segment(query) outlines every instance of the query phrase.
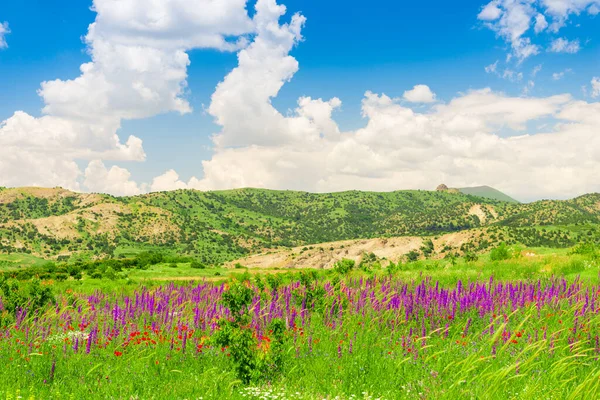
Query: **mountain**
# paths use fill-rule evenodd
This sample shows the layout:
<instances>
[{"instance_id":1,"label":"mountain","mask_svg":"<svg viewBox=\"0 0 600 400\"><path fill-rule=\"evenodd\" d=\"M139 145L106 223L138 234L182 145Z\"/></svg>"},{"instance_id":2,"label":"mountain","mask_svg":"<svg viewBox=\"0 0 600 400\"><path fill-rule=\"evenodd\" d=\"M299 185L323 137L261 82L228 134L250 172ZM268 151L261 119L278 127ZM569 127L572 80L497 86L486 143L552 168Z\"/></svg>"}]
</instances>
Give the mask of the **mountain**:
<instances>
[{"instance_id":1,"label":"mountain","mask_svg":"<svg viewBox=\"0 0 600 400\"><path fill-rule=\"evenodd\" d=\"M600 194L592 194L566 201L547 201L524 204L491 199L458 192L419 191L371 192L352 191L320 194L302 192L249 189L204 192L192 190L154 193L130 197L117 197L101 194L81 194L58 188L0 188L0 253L27 253L46 258L74 261L93 258L124 257L145 250L157 250L189 255L212 265L281 247L291 247L353 239L407 236L436 236L448 233L484 229L470 239L475 247L499 241L517 241L531 245L569 246L582 238L600 237Z\"/></svg>"},{"instance_id":2,"label":"mountain","mask_svg":"<svg viewBox=\"0 0 600 400\"><path fill-rule=\"evenodd\" d=\"M512 203L518 203L520 202L507 195L498 190L488 186L476 186L478 187L457 188L461 193L476 196L494 200L502 201Z\"/></svg>"}]
</instances>

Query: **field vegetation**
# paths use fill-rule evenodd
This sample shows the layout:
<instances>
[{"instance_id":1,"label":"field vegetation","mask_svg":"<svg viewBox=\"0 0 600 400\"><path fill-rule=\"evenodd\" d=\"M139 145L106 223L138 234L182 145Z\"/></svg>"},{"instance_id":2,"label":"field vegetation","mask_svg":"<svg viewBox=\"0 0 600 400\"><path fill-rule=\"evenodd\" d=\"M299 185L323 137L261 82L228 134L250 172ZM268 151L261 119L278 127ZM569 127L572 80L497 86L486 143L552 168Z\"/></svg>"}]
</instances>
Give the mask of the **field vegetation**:
<instances>
[{"instance_id":1,"label":"field vegetation","mask_svg":"<svg viewBox=\"0 0 600 400\"><path fill-rule=\"evenodd\" d=\"M474 259L463 257L406 261L382 266L377 257L367 256L359 263L342 259L332 270L273 271L255 274L241 266L226 271L210 267L191 268L191 261L152 253L139 254L135 259L113 261L100 277L95 274L102 262L82 263L80 271L62 271L48 264L4 271L0 279L0 360L6 367L0 378L0 398L198 398L291 399L338 398L342 399L407 398L597 398L600 387L600 326L598 322L600 251L593 243L562 250L501 245ZM177 270L183 268L208 274L200 281L162 281L129 277L135 272ZM17 275L27 270L31 276Z\"/></svg>"}]
</instances>

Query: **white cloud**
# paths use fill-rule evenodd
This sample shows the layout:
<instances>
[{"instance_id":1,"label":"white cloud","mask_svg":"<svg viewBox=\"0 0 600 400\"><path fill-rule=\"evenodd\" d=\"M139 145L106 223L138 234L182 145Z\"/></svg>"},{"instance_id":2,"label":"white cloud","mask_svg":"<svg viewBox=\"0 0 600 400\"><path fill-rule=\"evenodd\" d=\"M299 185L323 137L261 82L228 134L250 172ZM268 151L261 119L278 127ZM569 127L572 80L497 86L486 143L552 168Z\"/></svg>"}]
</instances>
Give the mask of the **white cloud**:
<instances>
[{"instance_id":1,"label":"white cloud","mask_svg":"<svg viewBox=\"0 0 600 400\"><path fill-rule=\"evenodd\" d=\"M231 71L217 87L212 97L208 111L223 129L215 138L215 143L219 146L259 144L275 141L281 144L300 139L307 140L309 135L308 131L316 132L314 125L306 118L285 119L270 103L270 99L276 96L283 84L291 78L298 69L297 61L287 54L301 38L301 30L306 18L296 13L288 24L280 25L276 22L286 11L284 6L276 4L275 0L259 0L256 4L255 22L257 35L252 43L238 53L238 67Z\"/></svg>"},{"instance_id":2,"label":"white cloud","mask_svg":"<svg viewBox=\"0 0 600 400\"><path fill-rule=\"evenodd\" d=\"M564 78L565 74L572 72L572 69L568 68L563 71L554 73L552 75L552 79L555 80L559 80L563 78Z\"/></svg>"},{"instance_id":3,"label":"white cloud","mask_svg":"<svg viewBox=\"0 0 600 400\"><path fill-rule=\"evenodd\" d=\"M197 48L212 48L225 51L238 49L246 44L245 34L254 32L254 22L248 17L245 0L178 0L149 2L142 0L93 0L93 10L97 13L95 22L90 25L85 40L91 61L80 66L81 75L71 80L56 80L43 82L38 93L44 102L43 117L35 118L19 111L0 125L0 159L7 157L9 153L21 158L47 160L33 165L37 171L15 171L16 176L9 176L7 167L0 168L0 185L16 181L21 185L35 184L48 186L61 185L73 188L79 188L82 172L75 166L74 160L126 160L143 161L145 157L141 139L131 135L124 143L117 134L123 120L145 118L167 112L187 113L192 110L186 98L187 68L190 62L186 51ZM63 165L63 160L69 167L56 169L54 173L48 175L45 170L50 165ZM86 173L85 186L90 189L95 186Z\"/></svg>"},{"instance_id":4,"label":"white cloud","mask_svg":"<svg viewBox=\"0 0 600 400\"><path fill-rule=\"evenodd\" d=\"M565 25L571 15L578 15L585 11L590 15L596 15L600 10L600 0L493 0L485 6L478 15L478 19L482 21L484 25L493 30L511 46L512 54L521 62L530 57L540 53L540 46L532 42L528 34L532 27L536 34L547 31L556 33ZM568 49L575 53L576 45L572 44ZM548 20L552 21L551 25Z\"/></svg>"},{"instance_id":5,"label":"white cloud","mask_svg":"<svg viewBox=\"0 0 600 400\"><path fill-rule=\"evenodd\" d=\"M38 119L19 111L0 125L0 185L12 186L30 184L126 194L184 188L219 189L247 186L318 191L353 189L388 190L411 188L430 189L442 181L452 186L489 184L524 199L536 197L567 197L583 192L600 191L595 171L600 170L600 160L596 149L600 148L600 104L575 101L568 95L545 97L512 97L486 88L459 94L445 103L437 103L424 110L407 106L406 101L435 101L435 94L425 85L418 85L405 93L405 99L395 99L367 91L362 102L363 128L343 133L333 118L342 101L338 99L299 98L296 108L283 116L271 103L286 82L292 79L300 65L289 53L302 39L303 16L296 14L286 23L279 22L286 9L274 0L257 0L255 17L249 20L242 0L176 0L158 2L95 0L98 15L86 38L92 61L81 66L81 75L74 80L44 82L39 94L45 102L44 115ZM123 142L117 134L123 120L141 118L165 112L187 113L191 108L185 98L188 60L188 49L210 47L222 50L238 50L238 64L215 89L208 112L222 129L213 137L215 155L202 163L204 176L185 181L172 169L155 178L149 187L135 183L126 169L115 166L106 169L105 160L145 160L142 141L134 136ZM516 58L522 60L540 50L527 36L537 15L548 8L527 0L497 0L479 17L510 42ZM522 82L524 74L507 68L501 73L504 78ZM527 127L539 120L545 123L542 133L528 134ZM594 78L592 85L593 94L600 97L600 79ZM90 161L83 173L77 165L78 160ZM485 70L500 75L496 62ZM526 83L524 95L535 86L532 80ZM557 16L543 12L554 22ZM532 77L542 68L533 68Z\"/></svg>"},{"instance_id":6,"label":"white cloud","mask_svg":"<svg viewBox=\"0 0 600 400\"><path fill-rule=\"evenodd\" d=\"M88 165L85 171L85 177L84 184L87 190L94 192L107 193L126 196L135 195L142 193L142 189L135 182L130 179L131 175L128 170L113 165L110 169L107 169L102 161L98 160L92 160Z\"/></svg>"},{"instance_id":7,"label":"white cloud","mask_svg":"<svg viewBox=\"0 0 600 400\"><path fill-rule=\"evenodd\" d=\"M488 73L497 73L497 69L499 61L497 60L496 62L485 67L485 72Z\"/></svg>"},{"instance_id":8,"label":"white cloud","mask_svg":"<svg viewBox=\"0 0 600 400\"><path fill-rule=\"evenodd\" d=\"M566 53L573 54L579 52L580 48L580 43L578 39L571 41L565 38L558 38L553 40L550 46L549 51L557 53Z\"/></svg>"},{"instance_id":9,"label":"white cloud","mask_svg":"<svg viewBox=\"0 0 600 400\"><path fill-rule=\"evenodd\" d=\"M2 22L4 23L0 23L0 50L8 47L8 45L6 41L5 36L11 32L9 28L8 22Z\"/></svg>"},{"instance_id":10,"label":"white cloud","mask_svg":"<svg viewBox=\"0 0 600 400\"><path fill-rule=\"evenodd\" d=\"M502 10L498 6L499 1L492 1L483 7L481 11L478 15L478 19L484 21L494 21L498 19L502 14Z\"/></svg>"},{"instance_id":11,"label":"white cloud","mask_svg":"<svg viewBox=\"0 0 600 400\"><path fill-rule=\"evenodd\" d=\"M520 82L523 78L523 73L521 72L517 72L513 70L507 69L505 69L501 76L504 79L508 80L512 82Z\"/></svg>"},{"instance_id":12,"label":"white cloud","mask_svg":"<svg viewBox=\"0 0 600 400\"><path fill-rule=\"evenodd\" d=\"M463 94L444 105L435 106L429 113L417 113L384 95L367 93L363 102L363 115L368 119L365 127L353 132L344 132L336 141L322 138L318 144L302 143L221 148L211 160L203 162L205 177L192 187L203 189L219 189L247 186L324 191L353 189L374 190L390 190L406 188L430 189L438 182L448 182L455 186L485 184L496 186L522 198L530 198L537 195L549 197L563 197L586 191L599 190L589 170L600 167L600 162L592 151L581 155L580 139L592 147L600 145L600 140L594 133L600 126L600 121L589 116L594 105L575 103L566 95L543 98L513 98L484 89ZM557 118L558 122L546 134L525 135L527 123L543 118ZM507 130L514 133L508 137L499 135Z\"/></svg>"},{"instance_id":13,"label":"white cloud","mask_svg":"<svg viewBox=\"0 0 600 400\"><path fill-rule=\"evenodd\" d=\"M538 73L542 70L542 65L540 64L536 66L532 69L531 75L534 79Z\"/></svg>"},{"instance_id":14,"label":"white cloud","mask_svg":"<svg viewBox=\"0 0 600 400\"><path fill-rule=\"evenodd\" d=\"M522 91L523 95L527 95L532 91L535 86L535 82L531 80L529 80L526 85L527 86L524 86Z\"/></svg>"},{"instance_id":15,"label":"white cloud","mask_svg":"<svg viewBox=\"0 0 600 400\"><path fill-rule=\"evenodd\" d=\"M366 125L357 131L341 132L332 118L332 111L341 104L337 98L329 101L301 98L295 111L285 117L272 107L271 100L299 67L289 54L301 33L290 25L278 24L280 12L269 13L271 34L261 32L250 47L240 52L240 63L217 88L210 109L223 130L214 138L216 147L212 159L203 162L204 178L182 182L173 170L161 179L161 189L188 187L206 190L249 186L316 191L328 191L352 189L373 190L390 190L408 188L430 189L442 181L454 186L490 184L524 199L536 196L561 197L600 189L592 172L600 167L600 160L592 149L600 147L600 138L595 134L600 128L596 103L575 102L569 95L534 98L512 97L486 89L471 91L457 96L446 104L438 104L423 112L418 112L383 94L366 93L361 107ZM541 119L549 122L544 134L527 135L528 124ZM265 88L260 96L246 93L255 85L257 77L261 77ZM274 1L262 0L259 5L274 4ZM581 151L580 143L587 143L585 152ZM530 89L535 85L531 80L526 87Z\"/></svg>"},{"instance_id":16,"label":"white cloud","mask_svg":"<svg viewBox=\"0 0 600 400\"><path fill-rule=\"evenodd\" d=\"M596 98L600 96L600 79L599 77L595 77L591 80L592 92L591 94L593 98Z\"/></svg>"},{"instance_id":17,"label":"white cloud","mask_svg":"<svg viewBox=\"0 0 600 400\"><path fill-rule=\"evenodd\" d=\"M600 0L541 0L542 5L545 9L546 13L553 18L553 23L551 27L552 31L556 32L563 27L571 14L579 15L587 9L588 15L595 15L597 8L600 4Z\"/></svg>"},{"instance_id":18,"label":"white cloud","mask_svg":"<svg viewBox=\"0 0 600 400\"><path fill-rule=\"evenodd\" d=\"M414 86L413 89L404 92L403 97L406 100L413 103L431 103L436 101L436 94L431 91L427 85L420 84Z\"/></svg>"},{"instance_id":19,"label":"white cloud","mask_svg":"<svg viewBox=\"0 0 600 400\"><path fill-rule=\"evenodd\" d=\"M150 191L155 192L192 188L193 183L195 182L195 177L187 184L179 179L179 175L172 169L170 169L163 174L154 178L150 187Z\"/></svg>"},{"instance_id":20,"label":"white cloud","mask_svg":"<svg viewBox=\"0 0 600 400\"><path fill-rule=\"evenodd\" d=\"M545 30L548 26L549 25L544 15L540 13L538 13L535 18L535 25L534 29L535 33L539 33Z\"/></svg>"}]
</instances>

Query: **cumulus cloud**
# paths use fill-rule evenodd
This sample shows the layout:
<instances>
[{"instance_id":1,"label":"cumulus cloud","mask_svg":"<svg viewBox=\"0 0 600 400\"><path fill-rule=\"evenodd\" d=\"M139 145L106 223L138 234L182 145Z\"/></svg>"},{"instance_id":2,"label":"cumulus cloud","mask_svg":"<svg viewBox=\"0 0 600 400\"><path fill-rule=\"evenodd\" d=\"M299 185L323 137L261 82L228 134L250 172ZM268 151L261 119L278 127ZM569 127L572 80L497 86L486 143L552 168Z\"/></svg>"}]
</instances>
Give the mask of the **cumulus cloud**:
<instances>
[{"instance_id":1,"label":"cumulus cloud","mask_svg":"<svg viewBox=\"0 0 600 400\"><path fill-rule=\"evenodd\" d=\"M240 52L239 64L218 87L209 110L223 129L214 137L215 152L211 160L203 161L204 177L184 182L171 170L153 185L153 190L179 188L222 189L246 186L317 191L356 190L390 190L412 188L430 189L442 181L454 186L490 184L524 199L541 195L547 197L566 197L578 193L600 189L591 171L600 167L600 157L594 149L600 148L600 138L595 134L600 128L596 103L575 102L569 94L540 98L511 97L487 88L460 94L446 103L439 103L421 113L402 104L405 99L394 99L384 94L366 92L362 104L365 127L342 133L333 118L333 112L341 104L338 99L329 100L301 98L295 111L285 117L271 106L271 101L285 82L291 79L299 64L288 55L300 36L299 25L278 22L284 10L276 7L274 1L260 0L256 7L267 5L269 24L269 31L261 31L250 46ZM547 131L529 135L527 129L533 121L549 121ZM249 92L258 78L264 83L260 96ZM586 151L582 152L580 143L586 143ZM531 89L534 85L532 81L525 87ZM260 119L259 127L253 126Z\"/></svg>"},{"instance_id":2,"label":"cumulus cloud","mask_svg":"<svg viewBox=\"0 0 600 400\"><path fill-rule=\"evenodd\" d=\"M87 190L94 192L109 193L116 195L123 195L125 196L141 194L142 190L135 181L131 180L131 175L128 170L117 166L113 166L108 170L102 161L98 160L92 160L88 165L85 171L85 177L84 184Z\"/></svg>"},{"instance_id":3,"label":"cumulus cloud","mask_svg":"<svg viewBox=\"0 0 600 400\"><path fill-rule=\"evenodd\" d=\"M246 45L245 35L254 31L254 24L247 14L246 0L177 0L149 3L142 0L94 0L92 8L97 14L84 39L91 61L80 66L81 73L76 79L45 81L38 92L44 103L43 116L37 119L19 110L0 125L0 160L15 154L18 158L47 160L31 165L36 171L16 171L16 176L9 176L6 167L0 169L0 185L16 181L20 184L59 185L79 189L82 172L75 166L74 160L122 160L143 161L145 157L141 139L132 135L123 142L117 133L123 120L145 118L167 112L188 113L192 110L186 98L187 68L190 62L186 51L197 48L212 48L225 51L234 51ZM86 170L84 186L90 190L96 187L91 180L96 174L88 175ZM46 174L47 165L63 165L64 159L69 168L56 168L53 174Z\"/></svg>"},{"instance_id":4,"label":"cumulus cloud","mask_svg":"<svg viewBox=\"0 0 600 400\"><path fill-rule=\"evenodd\" d=\"M485 21L494 21L498 19L502 15L502 11L499 7L499 1L492 1L483 7L478 15L478 19Z\"/></svg>"},{"instance_id":5,"label":"cumulus cloud","mask_svg":"<svg viewBox=\"0 0 600 400\"><path fill-rule=\"evenodd\" d=\"M571 15L579 15L585 11L590 15L596 15L600 9L600 0L543 0L539 1L525 0L492 0L483 7L477 17L486 26L494 31L511 46L512 54L521 62L530 57L540 53L540 45L533 43L528 32L532 29L537 34L546 31L556 33L565 25ZM579 42L570 42L566 49L575 52L579 50Z\"/></svg>"},{"instance_id":6,"label":"cumulus cloud","mask_svg":"<svg viewBox=\"0 0 600 400\"><path fill-rule=\"evenodd\" d=\"M187 184L179 179L179 175L172 169L170 169L163 174L154 178L152 182L150 187L150 191L155 192L184 189L192 188L197 185L197 178L192 178Z\"/></svg>"},{"instance_id":7,"label":"cumulus cloud","mask_svg":"<svg viewBox=\"0 0 600 400\"><path fill-rule=\"evenodd\" d=\"M5 36L11 32L9 28L8 22L2 22L4 23L0 23L0 50L3 49L7 48L8 46Z\"/></svg>"},{"instance_id":8,"label":"cumulus cloud","mask_svg":"<svg viewBox=\"0 0 600 400\"><path fill-rule=\"evenodd\" d=\"M544 15L540 13L538 13L535 18L535 24L534 29L535 33L539 33L545 30L548 26L549 25Z\"/></svg>"},{"instance_id":9,"label":"cumulus cloud","mask_svg":"<svg viewBox=\"0 0 600 400\"><path fill-rule=\"evenodd\" d=\"M436 101L436 94L431 91L427 85L420 84L413 87L413 89L404 92L403 97L406 100L413 103L431 103Z\"/></svg>"},{"instance_id":10,"label":"cumulus cloud","mask_svg":"<svg viewBox=\"0 0 600 400\"><path fill-rule=\"evenodd\" d=\"M569 94L546 97L514 97L486 88L460 93L445 103L439 101L424 109L419 104L413 108L410 103L435 102L436 96L425 84L406 89L403 98L395 99L383 93L366 92L362 102L363 128L343 132L334 119L343 102L336 97L329 99L300 97L295 108L283 115L271 103L300 67L290 51L301 42L304 17L298 13L282 21L287 10L275 0L256 0L254 18L248 19L243 0L174 0L146 7L140 0L113 1L95 0L98 15L86 38L92 61L81 66L81 75L74 80L45 82L39 92L45 103L44 115L38 119L20 111L0 125L0 185L59 185L69 188L124 194L190 188L205 190L248 186L316 191L363 190L430 189L443 182L451 186L492 185L524 200L536 197L567 197L583 192L600 191L595 171L600 170L600 104L574 100ZM122 120L148 117L163 112L188 113L191 109L185 97L189 49L201 47L237 51L238 64L217 86L207 110L221 128L213 137L214 153L211 159L202 162L203 176L186 180L170 169L146 186L133 181L128 171L118 166L106 167L106 161L145 159L142 141L134 136L123 142L117 134ZM554 23L562 16L590 9L576 5L552 14L545 2L496 0L482 9L479 18L509 39L517 58L539 49L525 36L541 11ZM524 73L506 69L501 73L495 63L487 71L521 82ZM527 131L537 121L543 121L545 128L539 132ZM600 79L593 78L593 94L600 97ZM86 170L81 172L75 160L89 160ZM524 95L535 86L532 80L524 87Z\"/></svg>"},{"instance_id":11,"label":"cumulus cloud","mask_svg":"<svg viewBox=\"0 0 600 400\"><path fill-rule=\"evenodd\" d=\"M573 54L579 52L580 48L580 44L579 40L575 40L571 41L565 38L557 38L551 42L549 50L550 52L561 53L566 53Z\"/></svg>"},{"instance_id":12,"label":"cumulus cloud","mask_svg":"<svg viewBox=\"0 0 600 400\"><path fill-rule=\"evenodd\" d=\"M600 160L594 152L581 153L580 140L595 148L600 144L595 132L598 128L600 121L589 117L593 107L586 103L576 103L567 95L544 98L513 98L484 89L466 93L425 113L418 113L383 94L366 93L363 103L363 114L367 120L366 126L356 131L343 133L337 140L321 139L320 144L269 145L223 148L216 152L212 160L203 162L205 177L188 186L203 189L220 189L248 186L325 191L354 189L389 190L408 188L431 189L436 183L447 182L454 186L491 184L525 199L538 195L560 197L597 189L589 171L600 166ZM526 134L527 123L542 119L556 119L557 123L549 132L533 135ZM500 135L507 130L513 133L508 136Z\"/></svg>"}]
</instances>

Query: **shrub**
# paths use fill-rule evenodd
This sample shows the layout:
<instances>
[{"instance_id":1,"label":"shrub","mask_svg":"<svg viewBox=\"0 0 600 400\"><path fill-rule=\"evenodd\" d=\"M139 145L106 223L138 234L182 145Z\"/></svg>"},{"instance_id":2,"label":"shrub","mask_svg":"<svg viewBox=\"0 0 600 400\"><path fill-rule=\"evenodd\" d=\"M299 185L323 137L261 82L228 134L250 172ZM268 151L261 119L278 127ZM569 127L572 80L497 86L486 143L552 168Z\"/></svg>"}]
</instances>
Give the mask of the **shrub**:
<instances>
[{"instance_id":1,"label":"shrub","mask_svg":"<svg viewBox=\"0 0 600 400\"><path fill-rule=\"evenodd\" d=\"M90 275L91 278L94 279L102 279L103 275L102 274L99 270L94 270Z\"/></svg>"},{"instance_id":2,"label":"shrub","mask_svg":"<svg viewBox=\"0 0 600 400\"><path fill-rule=\"evenodd\" d=\"M272 292L277 291L278 287L281 285L282 281L281 276L277 274L270 274L266 276L267 283L271 290Z\"/></svg>"},{"instance_id":3,"label":"shrub","mask_svg":"<svg viewBox=\"0 0 600 400\"><path fill-rule=\"evenodd\" d=\"M251 324L252 318L249 311L254 295L254 291L244 283L234 282L222 296L221 301L231 312L232 320L222 318L219 322L219 328L215 333L212 340L220 347L227 348L234 364L237 377L245 384L267 377L271 379L282 371L285 349L284 345L286 329L285 322L280 319L273 319L267 328L271 337L257 337Z\"/></svg>"},{"instance_id":4,"label":"shrub","mask_svg":"<svg viewBox=\"0 0 600 400\"><path fill-rule=\"evenodd\" d=\"M67 274L63 273L56 273L55 275L55 279L58 281L63 281L67 280L68 276Z\"/></svg>"},{"instance_id":5,"label":"shrub","mask_svg":"<svg viewBox=\"0 0 600 400\"><path fill-rule=\"evenodd\" d=\"M195 260L191 262L190 267L194 269L205 269L206 267L206 265L199 261Z\"/></svg>"},{"instance_id":6,"label":"shrub","mask_svg":"<svg viewBox=\"0 0 600 400\"><path fill-rule=\"evenodd\" d=\"M350 259L346 259L344 258L341 260L337 261L334 265L334 270L339 273L342 274L346 274L350 272L355 266L355 261Z\"/></svg>"},{"instance_id":7,"label":"shrub","mask_svg":"<svg viewBox=\"0 0 600 400\"><path fill-rule=\"evenodd\" d=\"M420 248L423 253L425 257L428 257L433 253L434 249L434 245L431 239L427 239Z\"/></svg>"},{"instance_id":8,"label":"shrub","mask_svg":"<svg viewBox=\"0 0 600 400\"><path fill-rule=\"evenodd\" d=\"M112 267L108 267L105 272L104 275L107 279L114 280L117 278L116 272L115 271Z\"/></svg>"},{"instance_id":9,"label":"shrub","mask_svg":"<svg viewBox=\"0 0 600 400\"><path fill-rule=\"evenodd\" d=\"M5 278L0 275L0 291L4 308L10 314L14 316L17 309L22 308L28 308L31 312L40 309L47 304L55 301L51 288L48 286L42 286L40 280L35 278L27 283L21 283L15 280Z\"/></svg>"},{"instance_id":10,"label":"shrub","mask_svg":"<svg viewBox=\"0 0 600 400\"><path fill-rule=\"evenodd\" d=\"M478 256L476 253L472 252L466 252L464 256L465 260L468 262L474 262L478 260Z\"/></svg>"},{"instance_id":11,"label":"shrub","mask_svg":"<svg viewBox=\"0 0 600 400\"><path fill-rule=\"evenodd\" d=\"M510 258L510 254L506 244L504 244L504 243L493 249L490 253L490 260L495 261L499 261L506 260Z\"/></svg>"},{"instance_id":12,"label":"shrub","mask_svg":"<svg viewBox=\"0 0 600 400\"><path fill-rule=\"evenodd\" d=\"M418 260L419 256L419 252L415 250L411 250L410 252L406 254L406 257L409 262L413 262Z\"/></svg>"}]
</instances>

